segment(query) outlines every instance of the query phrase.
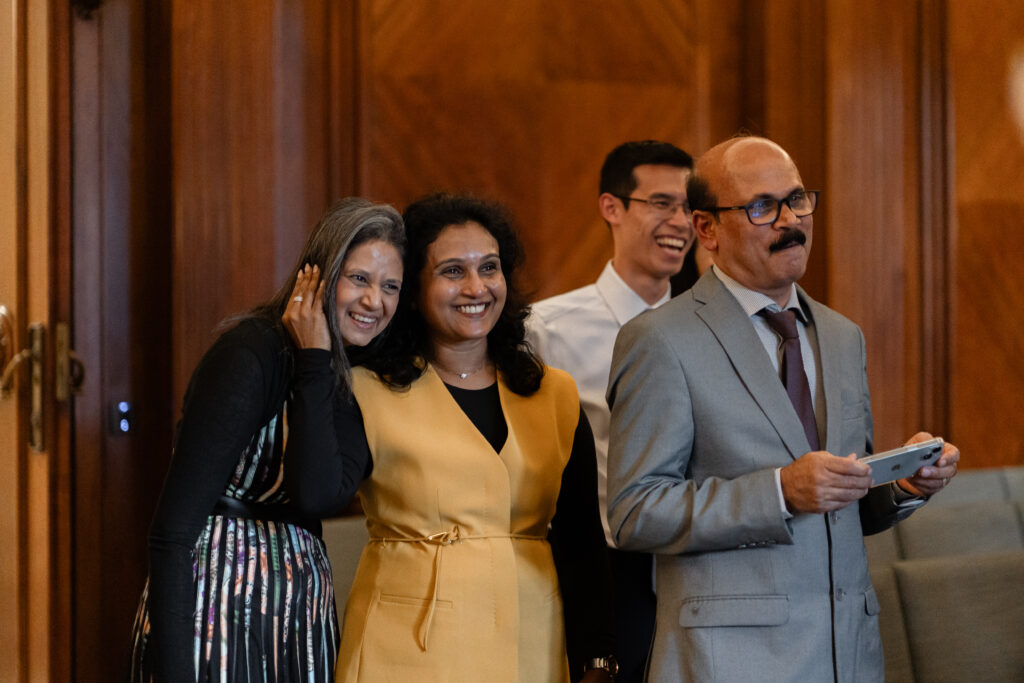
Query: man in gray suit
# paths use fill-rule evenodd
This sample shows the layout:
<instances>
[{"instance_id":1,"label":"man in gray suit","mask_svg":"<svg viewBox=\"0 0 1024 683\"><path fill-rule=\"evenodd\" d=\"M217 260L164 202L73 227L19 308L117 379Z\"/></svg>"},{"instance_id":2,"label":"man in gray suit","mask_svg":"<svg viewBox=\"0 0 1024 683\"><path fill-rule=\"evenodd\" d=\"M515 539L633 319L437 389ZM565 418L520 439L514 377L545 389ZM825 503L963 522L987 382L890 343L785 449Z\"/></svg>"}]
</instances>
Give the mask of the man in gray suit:
<instances>
[{"instance_id":1,"label":"man in gray suit","mask_svg":"<svg viewBox=\"0 0 1024 683\"><path fill-rule=\"evenodd\" d=\"M959 451L948 443L938 463L896 483L871 488L870 469L855 459L873 450L863 333L852 322L807 296L795 283L805 273L818 194L805 189L795 163L781 147L761 137L732 138L706 152L686 187L700 243L713 254L714 265L691 290L624 326L616 341L608 393L612 413L608 462L609 523L616 542L622 548L656 553L657 625L648 674L652 681L881 681L885 676L877 622L878 604L868 574L863 535L878 532L904 518L955 475ZM795 331L778 335L767 319L767 311L788 318ZM806 400L803 420L798 396L791 399L786 388L799 385ZM779 336L791 338L784 356ZM910 441L931 438L919 432Z\"/></svg>"}]
</instances>

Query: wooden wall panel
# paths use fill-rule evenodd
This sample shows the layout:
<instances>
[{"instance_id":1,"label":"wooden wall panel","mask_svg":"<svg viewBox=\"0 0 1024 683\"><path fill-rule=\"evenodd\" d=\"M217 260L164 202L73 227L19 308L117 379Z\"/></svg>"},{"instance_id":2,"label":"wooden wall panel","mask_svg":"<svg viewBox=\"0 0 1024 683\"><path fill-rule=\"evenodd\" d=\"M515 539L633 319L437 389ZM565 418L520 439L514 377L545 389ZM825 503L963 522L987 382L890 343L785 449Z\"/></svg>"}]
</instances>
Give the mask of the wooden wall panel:
<instances>
[{"instance_id":1,"label":"wooden wall panel","mask_svg":"<svg viewBox=\"0 0 1024 683\"><path fill-rule=\"evenodd\" d=\"M797 164L806 188L822 190L821 209L815 212L812 249L807 271L800 283L811 295L823 301L828 301L829 212L825 210L830 202L827 180L827 161L830 150L827 139L826 80L826 5L818 0L767 0L758 25L748 25L746 35L759 34L765 37L762 57L752 56L746 68L753 70L759 65L756 74L763 86L762 111L747 116L763 122L763 133L787 149Z\"/></svg>"},{"instance_id":2,"label":"wooden wall panel","mask_svg":"<svg viewBox=\"0 0 1024 683\"><path fill-rule=\"evenodd\" d=\"M231 3L174 0L171 15L172 139L174 228L174 406L178 406L193 367L215 336L215 326L228 315L242 312L270 295L289 273L308 233L331 201L354 191L354 137L352 17L343 4L322 0L262 0L246 3L244 12Z\"/></svg>"},{"instance_id":3,"label":"wooden wall panel","mask_svg":"<svg viewBox=\"0 0 1024 683\"><path fill-rule=\"evenodd\" d=\"M830 305L859 324L865 333L877 448L893 448L919 429L940 432L943 427L917 424L916 398L905 390L911 377L907 356L919 341L920 327L915 301L907 301L920 272L915 247L918 231L918 117L919 89L917 55L919 23L915 3L862 2L858 0L833 0L827 4L828 162L825 212L831 229L828 239L827 272Z\"/></svg>"},{"instance_id":4,"label":"wooden wall panel","mask_svg":"<svg viewBox=\"0 0 1024 683\"><path fill-rule=\"evenodd\" d=\"M506 201L522 223L532 292L538 298L592 281L610 252L610 239L594 208L597 170L606 151L626 138L663 137L697 153L740 129L773 137L792 152L808 185L824 190L809 270L802 283L812 293L855 320L866 332L879 447L898 443L920 428L955 437L948 413L951 272L944 266L951 242L947 125L946 16L941 0L902 3L804 0L652 2L640 6L582 3L496 5L480 1L449 5L401 0L363 0L358 11L360 107L359 191L401 206L425 191L462 188Z\"/></svg>"},{"instance_id":5,"label":"wooden wall panel","mask_svg":"<svg viewBox=\"0 0 1024 683\"><path fill-rule=\"evenodd\" d=\"M739 120L734 87L734 72L716 70L731 54L714 39L736 24L734 3L656 1L644 3L547 3L534 0L503 4L477 0L457 4L400 0L388 2L365 0L359 13L362 152L360 156L360 192L401 207L420 195L436 190L464 190L501 200L510 207L520 223L528 255L528 287L538 299L594 280L610 256L612 242L596 208L598 173L604 157L615 145L630 139L658 138L673 142L696 155L724 130L735 130Z\"/></svg>"},{"instance_id":6,"label":"wooden wall panel","mask_svg":"<svg viewBox=\"0 0 1024 683\"><path fill-rule=\"evenodd\" d=\"M1024 24L1024 6L1014 0L986 0L969 4L948 0L950 26L950 62L953 105L955 109L955 207L957 230L954 255L956 284L955 299L948 310L955 318L951 385L952 431L968 462L990 465L1024 464L1024 443L1018 402L1024 391L1024 294L1020 284L1020 265L1024 260L1024 89L1024 47L1019 30Z\"/></svg>"}]
</instances>

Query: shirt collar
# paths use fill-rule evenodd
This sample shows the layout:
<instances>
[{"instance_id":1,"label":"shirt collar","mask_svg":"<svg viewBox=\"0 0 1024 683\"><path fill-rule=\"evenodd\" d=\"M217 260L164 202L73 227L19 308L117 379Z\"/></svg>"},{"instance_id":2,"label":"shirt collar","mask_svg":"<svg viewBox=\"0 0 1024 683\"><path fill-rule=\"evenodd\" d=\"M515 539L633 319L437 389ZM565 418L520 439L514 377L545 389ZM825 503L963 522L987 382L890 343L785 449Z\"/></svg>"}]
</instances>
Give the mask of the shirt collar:
<instances>
[{"instance_id":1,"label":"shirt collar","mask_svg":"<svg viewBox=\"0 0 1024 683\"><path fill-rule=\"evenodd\" d=\"M804 324L808 323L808 317L801 305L795 284L791 285L790 294L786 306L781 308L773 299L762 293L748 288L739 283L714 265L712 265L713 272L727 289L736 299L748 316L752 317L765 308L775 311L793 309Z\"/></svg>"},{"instance_id":2,"label":"shirt collar","mask_svg":"<svg viewBox=\"0 0 1024 683\"><path fill-rule=\"evenodd\" d=\"M666 291L663 297L651 306L625 282L613 268L610 260L606 265L596 284L597 289L606 302L618 322L622 325L646 310L660 306L670 299L670 287L666 287Z\"/></svg>"}]
</instances>

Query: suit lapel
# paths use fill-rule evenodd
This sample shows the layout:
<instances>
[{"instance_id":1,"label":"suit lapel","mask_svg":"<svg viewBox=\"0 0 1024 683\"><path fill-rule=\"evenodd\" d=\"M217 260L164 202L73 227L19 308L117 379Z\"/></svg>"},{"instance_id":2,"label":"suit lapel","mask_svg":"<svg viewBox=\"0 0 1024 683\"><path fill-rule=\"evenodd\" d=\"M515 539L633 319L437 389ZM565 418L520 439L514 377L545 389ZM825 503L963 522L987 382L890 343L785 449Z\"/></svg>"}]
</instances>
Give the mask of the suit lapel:
<instances>
[{"instance_id":1,"label":"suit lapel","mask_svg":"<svg viewBox=\"0 0 1024 683\"><path fill-rule=\"evenodd\" d=\"M800 421L779 378L765 354L765 350L746 313L725 287L713 274L706 273L694 287L694 297L702 306L695 311L709 328L726 354L748 392L770 422L794 459L809 451L810 447Z\"/></svg>"},{"instance_id":2,"label":"suit lapel","mask_svg":"<svg viewBox=\"0 0 1024 683\"><path fill-rule=\"evenodd\" d=\"M802 302L810 312L813 320L817 345L817 352L821 371L822 393L825 402L824 411L816 411L825 415L826 427L822 441L826 451L842 457L848 454L837 452L841 447L841 437L842 419L840 385L839 379L841 371L838 357L833 350L841 348L838 336L838 327L833 324L826 308L808 296L803 290L798 287L798 293ZM822 431L819 425L819 437Z\"/></svg>"}]
</instances>

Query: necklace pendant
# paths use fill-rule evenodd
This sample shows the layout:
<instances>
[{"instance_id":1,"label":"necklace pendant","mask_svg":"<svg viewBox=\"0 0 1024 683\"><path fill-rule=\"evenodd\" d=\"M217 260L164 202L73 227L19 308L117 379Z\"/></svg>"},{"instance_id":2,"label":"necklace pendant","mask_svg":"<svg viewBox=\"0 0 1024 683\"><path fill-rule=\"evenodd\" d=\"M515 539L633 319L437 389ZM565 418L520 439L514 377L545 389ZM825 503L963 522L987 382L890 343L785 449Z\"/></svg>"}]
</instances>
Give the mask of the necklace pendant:
<instances>
[{"instance_id":1,"label":"necklace pendant","mask_svg":"<svg viewBox=\"0 0 1024 683\"><path fill-rule=\"evenodd\" d=\"M460 378L464 380L468 377L469 373L465 372L461 372L463 373L459 373Z\"/></svg>"}]
</instances>

